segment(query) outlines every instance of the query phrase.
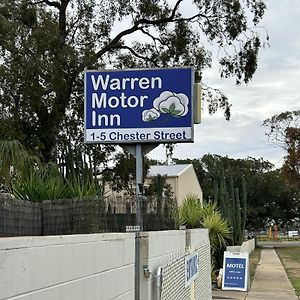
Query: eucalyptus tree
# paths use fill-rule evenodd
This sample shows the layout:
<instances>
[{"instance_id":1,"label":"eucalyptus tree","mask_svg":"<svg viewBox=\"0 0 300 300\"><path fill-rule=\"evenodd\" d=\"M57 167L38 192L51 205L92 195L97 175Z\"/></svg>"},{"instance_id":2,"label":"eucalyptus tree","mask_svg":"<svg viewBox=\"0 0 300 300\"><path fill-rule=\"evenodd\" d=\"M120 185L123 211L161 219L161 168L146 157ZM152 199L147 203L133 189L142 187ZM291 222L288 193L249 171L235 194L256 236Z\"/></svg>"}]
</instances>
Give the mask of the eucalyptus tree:
<instances>
[{"instance_id":1,"label":"eucalyptus tree","mask_svg":"<svg viewBox=\"0 0 300 300\"><path fill-rule=\"evenodd\" d=\"M266 134L271 142L283 148L286 152L284 163L282 169L282 174L288 183L299 190L300 188L300 110L293 111L288 111L275 115L270 118L266 119L263 123L266 129Z\"/></svg>"},{"instance_id":2,"label":"eucalyptus tree","mask_svg":"<svg viewBox=\"0 0 300 300\"><path fill-rule=\"evenodd\" d=\"M290 147L287 143L287 134L289 129L293 128L300 129L300 110L295 110L293 111L289 111L283 112L279 114L274 115L263 122L263 126L265 126L266 134L270 140L270 141L286 150Z\"/></svg>"},{"instance_id":3,"label":"eucalyptus tree","mask_svg":"<svg viewBox=\"0 0 300 300\"><path fill-rule=\"evenodd\" d=\"M271 163L261 158L259 159L249 157L245 159L235 159L218 155L206 154L201 159L185 160L175 159L176 163L193 163L198 179L203 191L203 197L206 201L218 203L220 210L229 220L233 217L239 217L237 213L232 214L233 210L232 199L237 200L237 195L233 196L235 192L230 181L230 177L234 179L234 188L238 188L240 192L239 197L241 205L240 209L242 220L241 226L243 233L244 229L260 229L269 225L271 221L282 226L288 224L292 224L299 217L300 199L299 188L293 187L284 180L282 174L282 169L274 170L275 166Z\"/></svg>"},{"instance_id":4,"label":"eucalyptus tree","mask_svg":"<svg viewBox=\"0 0 300 300\"><path fill-rule=\"evenodd\" d=\"M158 0L101 0L13 0L0 2L0 139L17 139L29 148L39 152L45 161L55 160L59 153L65 161L66 152L73 154L88 151L86 146L82 146L83 116L83 75L85 69L156 67L194 66L196 71L196 80L201 81L203 69L211 67L212 62L211 45L216 45L219 49L220 76L225 77L235 76L237 84L250 81L256 69L259 51L267 40L265 32L260 30L258 25L264 14L266 7L263 0L178 0L174 1ZM230 118L230 105L226 96L212 88L204 87L204 96L211 114L220 108L224 110L226 117ZM95 151L101 149L104 154L110 149L94 147ZM83 158L79 161L85 164L90 163ZM67 149L66 144L73 150Z\"/></svg>"}]
</instances>

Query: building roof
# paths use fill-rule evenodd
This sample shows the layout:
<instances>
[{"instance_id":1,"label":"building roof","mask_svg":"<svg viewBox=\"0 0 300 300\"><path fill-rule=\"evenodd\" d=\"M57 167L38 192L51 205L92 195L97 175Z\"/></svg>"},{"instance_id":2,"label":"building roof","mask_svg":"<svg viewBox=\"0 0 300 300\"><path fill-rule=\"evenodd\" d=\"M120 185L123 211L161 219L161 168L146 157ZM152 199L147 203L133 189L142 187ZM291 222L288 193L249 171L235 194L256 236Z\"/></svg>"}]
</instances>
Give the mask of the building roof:
<instances>
[{"instance_id":1,"label":"building roof","mask_svg":"<svg viewBox=\"0 0 300 300\"><path fill-rule=\"evenodd\" d=\"M159 175L165 175L169 177L175 177L179 176L182 172L189 168L193 164L178 164L176 165L156 165L150 166L148 177L153 177Z\"/></svg>"}]
</instances>

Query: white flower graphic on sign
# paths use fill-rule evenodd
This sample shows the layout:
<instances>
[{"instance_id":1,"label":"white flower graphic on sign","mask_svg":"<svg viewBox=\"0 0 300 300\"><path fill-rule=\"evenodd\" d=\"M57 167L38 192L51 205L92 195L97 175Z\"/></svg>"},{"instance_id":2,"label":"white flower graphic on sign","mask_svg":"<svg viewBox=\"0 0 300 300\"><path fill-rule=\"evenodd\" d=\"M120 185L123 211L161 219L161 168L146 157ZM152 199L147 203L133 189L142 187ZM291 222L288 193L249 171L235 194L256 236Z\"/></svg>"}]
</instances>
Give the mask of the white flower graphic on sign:
<instances>
[{"instance_id":1,"label":"white flower graphic on sign","mask_svg":"<svg viewBox=\"0 0 300 300\"><path fill-rule=\"evenodd\" d=\"M142 120L145 122L149 122L154 121L159 118L163 113L169 115L165 121L171 117L180 118L184 116L188 113L188 109L189 99L185 94L181 93L176 93L169 91L163 91L153 102L153 108L146 110L142 111Z\"/></svg>"},{"instance_id":2,"label":"white flower graphic on sign","mask_svg":"<svg viewBox=\"0 0 300 300\"><path fill-rule=\"evenodd\" d=\"M142 111L142 120L145 122L150 122L155 120L159 118L160 116L160 115L159 111L154 108L151 109Z\"/></svg>"},{"instance_id":3,"label":"white flower graphic on sign","mask_svg":"<svg viewBox=\"0 0 300 300\"><path fill-rule=\"evenodd\" d=\"M185 94L181 93L177 94L169 91L165 91L161 93L159 97L154 100L153 104L154 108L161 112L165 114L169 114L174 117L181 117L185 116L188 112L188 106L189 100L187 96Z\"/></svg>"}]
</instances>

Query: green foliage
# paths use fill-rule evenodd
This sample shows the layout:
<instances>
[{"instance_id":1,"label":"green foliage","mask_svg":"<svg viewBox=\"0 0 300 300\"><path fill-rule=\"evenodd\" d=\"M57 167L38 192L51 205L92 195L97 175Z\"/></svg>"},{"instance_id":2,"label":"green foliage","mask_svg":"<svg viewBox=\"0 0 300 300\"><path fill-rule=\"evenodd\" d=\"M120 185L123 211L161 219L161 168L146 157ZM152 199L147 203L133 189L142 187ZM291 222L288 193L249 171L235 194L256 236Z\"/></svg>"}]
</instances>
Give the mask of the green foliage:
<instances>
[{"instance_id":1,"label":"green foliage","mask_svg":"<svg viewBox=\"0 0 300 300\"><path fill-rule=\"evenodd\" d=\"M121 152L115 155L114 160L114 166L105 168L101 173L103 180L109 184L113 190L118 191L124 191L128 194L131 195L135 194L136 188L135 182L136 174L136 162L135 157L128 152L124 151L126 152ZM144 159L143 166L143 177L144 179L149 169L150 164L147 159Z\"/></svg>"},{"instance_id":2,"label":"green foliage","mask_svg":"<svg viewBox=\"0 0 300 300\"><path fill-rule=\"evenodd\" d=\"M181 225L185 225L187 229L188 228L193 228L200 227L201 223L202 215L202 207L200 202L197 196L192 194L190 194L186 196L185 197L182 204L179 209L179 221Z\"/></svg>"},{"instance_id":3,"label":"green foliage","mask_svg":"<svg viewBox=\"0 0 300 300\"><path fill-rule=\"evenodd\" d=\"M238 188L234 188L234 182L232 177L229 178L229 187L227 187L225 176L218 182L214 182L214 189L219 186L218 191L219 191L218 195L214 194L215 203L217 203L221 213L229 222L232 232L232 243L235 245L240 245L243 241L243 235L244 231L242 231L243 226L242 225L242 214L245 220L246 216L246 208L242 213L241 206L239 192Z\"/></svg>"},{"instance_id":4,"label":"green foliage","mask_svg":"<svg viewBox=\"0 0 300 300\"><path fill-rule=\"evenodd\" d=\"M204 215L201 221L201 227L210 229L209 230L210 241L211 245L213 254L217 249L219 249L227 246L228 241L231 237L231 233L229 224L227 220L223 218L221 214L217 210L213 210L208 214Z\"/></svg>"},{"instance_id":5,"label":"green foliage","mask_svg":"<svg viewBox=\"0 0 300 300\"><path fill-rule=\"evenodd\" d=\"M286 133L287 157L286 155L285 160L282 170L282 173L283 177L288 183L288 184L297 189L300 190L300 128L287 128Z\"/></svg>"},{"instance_id":6,"label":"green foliage","mask_svg":"<svg viewBox=\"0 0 300 300\"><path fill-rule=\"evenodd\" d=\"M130 195L134 194L136 189L135 182L136 171L135 160L134 156L130 154L125 152L126 153L118 153L115 157L115 162L114 166L108 169L108 167L103 173L103 177L105 181L109 183L113 190L118 191L126 191Z\"/></svg>"},{"instance_id":7,"label":"green foliage","mask_svg":"<svg viewBox=\"0 0 300 300\"><path fill-rule=\"evenodd\" d=\"M288 129L291 128L299 129L300 114L300 110L296 110L294 111L288 111L275 115L270 118L264 120L263 125L266 129L266 134L270 140L271 141L276 144L277 144L285 149L287 148L286 141L286 134Z\"/></svg>"},{"instance_id":8,"label":"green foliage","mask_svg":"<svg viewBox=\"0 0 300 300\"><path fill-rule=\"evenodd\" d=\"M72 177L67 179L63 178L56 165L52 164L43 165L42 163L33 167L27 168L29 169L15 178L11 183L10 193L14 195L18 199L39 202L45 200L70 199L77 199L92 198L101 195L102 190L87 174L75 175L74 173Z\"/></svg>"},{"instance_id":9,"label":"green foliage","mask_svg":"<svg viewBox=\"0 0 300 300\"><path fill-rule=\"evenodd\" d=\"M242 212L242 217L241 232L244 233L245 233L246 226L247 214L247 194L246 181L244 176L242 179L242 204L241 208Z\"/></svg>"},{"instance_id":10,"label":"green foliage","mask_svg":"<svg viewBox=\"0 0 300 300\"><path fill-rule=\"evenodd\" d=\"M300 110L293 111L288 111L275 115L270 118L265 120L263 124L266 128L266 135L268 136L269 140L285 149L286 153L284 164L282 170L282 176L291 187L300 190Z\"/></svg>"},{"instance_id":11,"label":"green foliage","mask_svg":"<svg viewBox=\"0 0 300 300\"><path fill-rule=\"evenodd\" d=\"M237 235L241 234L239 233L241 232L237 232L238 224L237 216L239 213L237 210L236 205L235 194L235 190L232 177L230 177L229 180L229 192L228 205L230 212L230 216L229 220L233 231L233 243L239 242L237 240Z\"/></svg>"},{"instance_id":12,"label":"green foliage","mask_svg":"<svg viewBox=\"0 0 300 300\"><path fill-rule=\"evenodd\" d=\"M21 174L27 171L29 167L35 164L39 161L36 157L31 156L25 149L22 144L15 140L0 140L0 186L3 186L4 191L8 191L12 180Z\"/></svg>"},{"instance_id":13,"label":"green foliage","mask_svg":"<svg viewBox=\"0 0 300 300\"><path fill-rule=\"evenodd\" d=\"M212 260L212 269L217 269L221 267L222 263L223 251L231 238L231 233L230 226L228 220L223 217L217 208L216 203L203 203L202 205L196 195L191 194L186 196L182 204L179 208L179 223L186 226L188 228L207 228L209 231L209 235L211 248Z\"/></svg>"},{"instance_id":14,"label":"green foliage","mask_svg":"<svg viewBox=\"0 0 300 300\"><path fill-rule=\"evenodd\" d=\"M216 201L216 191L218 191L219 197L219 207L223 214L230 219L231 209L228 184L231 177L234 179L234 187L239 189L241 193L239 196L240 200L241 211L242 227L249 230L260 229L268 226L270 221L280 225L289 224L294 222L298 216L300 199L299 190L289 185L283 177L281 170L274 170L274 166L269 162L262 159L257 159L249 157L246 159L234 159L224 156L207 154L200 159L186 160L173 159L178 163L193 163L197 176L202 188L204 198L211 202Z\"/></svg>"},{"instance_id":15,"label":"green foliage","mask_svg":"<svg viewBox=\"0 0 300 300\"><path fill-rule=\"evenodd\" d=\"M241 213L242 215L240 200L239 191L237 187L235 190L235 211L236 215L235 228L234 226L235 232L235 238L236 244L242 245L241 244L243 243L244 239L244 231L242 231L242 226Z\"/></svg>"},{"instance_id":16,"label":"green foliage","mask_svg":"<svg viewBox=\"0 0 300 300\"><path fill-rule=\"evenodd\" d=\"M45 200L49 200L62 199L68 196L68 192L66 186L63 179L61 175L58 171L56 166L50 164L45 166L41 165L34 167L29 168L26 172L24 172L19 176L14 179L11 184L11 188L10 192L18 199L31 201L38 202Z\"/></svg>"},{"instance_id":17,"label":"green foliage","mask_svg":"<svg viewBox=\"0 0 300 300\"><path fill-rule=\"evenodd\" d=\"M0 182L6 192L9 192L19 199L33 201L50 200L68 198L74 198L95 197L102 193L102 190L98 183L94 181L90 170L81 168L81 171L76 173L74 169L67 179L63 177L56 164L52 163L44 164L36 157L30 155L18 141L0 141Z\"/></svg>"},{"instance_id":18,"label":"green foliage","mask_svg":"<svg viewBox=\"0 0 300 300\"><path fill-rule=\"evenodd\" d=\"M214 252L218 248L222 248L227 245L227 241L231 236L230 227L228 221L224 218L222 216L217 208L216 204L206 203L201 204L199 200L196 195L190 194L184 198L182 205L179 208L179 221L181 225L184 225L188 228L208 228L212 250Z\"/></svg>"},{"instance_id":19,"label":"green foliage","mask_svg":"<svg viewBox=\"0 0 300 300\"><path fill-rule=\"evenodd\" d=\"M174 198L174 192L171 185L167 183L167 176L163 176L159 174L158 175L152 178L151 177L150 183L148 187L145 192L146 196L155 196L160 198L163 197Z\"/></svg>"},{"instance_id":20,"label":"green foliage","mask_svg":"<svg viewBox=\"0 0 300 300\"><path fill-rule=\"evenodd\" d=\"M99 196L102 194L102 187L94 181L88 176L84 173L80 176L76 175L74 175L66 181L67 191L67 197L70 198L82 199L87 198L91 198Z\"/></svg>"},{"instance_id":21,"label":"green foliage","mask_svg":"<svg viewBox=\"0 0 300 300\"><path fill-rule=\"evenodd\" d=\"M226 0L208 1L194 0L188 15L184 7L184 2L180 0L174 2L162 1L94 1L73 0L55 1L42 1L16 0L14 1L0 1L0 53L1 57L0 70L0 139L17 139L28 149L41 155L44 162L57 161L62 165L71 162L73 155L75 164L92 164L95 177L97 171L95 165L106 162L112 149L108 146L87 146L83 144L83 70L88 69L158 67L194 66L196 71L196 80L201 81L202 69L212 66L211 44L219 46L219 60L222 77L235 76L237 83L248 82L252 77L256 69L258 52L267 38L257 25L263 16L266 8L263 0L238 0L231 3ZM210 113L222 108L228 119L230 115L230 105L226 96L216 89L207 86L203 96L207 101ZM170 114L177 115L176 111L171 109ZM91 159L85 159L89 154Z\"/></svg>"}]
</instances>

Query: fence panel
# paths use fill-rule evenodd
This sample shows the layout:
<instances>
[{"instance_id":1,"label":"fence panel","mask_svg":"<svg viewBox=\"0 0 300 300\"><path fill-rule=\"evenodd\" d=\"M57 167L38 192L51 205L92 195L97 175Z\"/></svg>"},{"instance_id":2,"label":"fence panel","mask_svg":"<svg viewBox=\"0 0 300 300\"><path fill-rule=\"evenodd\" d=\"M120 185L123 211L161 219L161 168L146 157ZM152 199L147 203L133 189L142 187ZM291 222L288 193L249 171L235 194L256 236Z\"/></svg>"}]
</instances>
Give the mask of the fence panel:
<instances>
[{"instance_id":1,"label":"fence panel","mask_svg":"<svg viewBox=\"0 0 300 300\"><path fill-rule=\"evenodd\" d=\"M42 211L41 207L39 203L35 203L13 199L3 195L0 195L0 236L12 236L35 235L42 235Z\"/></svg>"},{"instance_id":2,"label":"fence panel","mask_svg":"<svg viewBox=\"0 0 300 300\"><path fill-rule=\"evenodd\" d=\"M0 195L0 236L48 235L57 235L76 234L106 232L125 232L128 225L135 225L136 219L136 201L135 197L130 198L122 197L114 197L91 199L82 199L46 201L38 203L13 199L4 195ZM143 230L151 231L156 230L168 230L177 228L176 218L177 208L175 199L146 197L141 198L141 218L143 221Z\"/></svg>"}]
</instances>

